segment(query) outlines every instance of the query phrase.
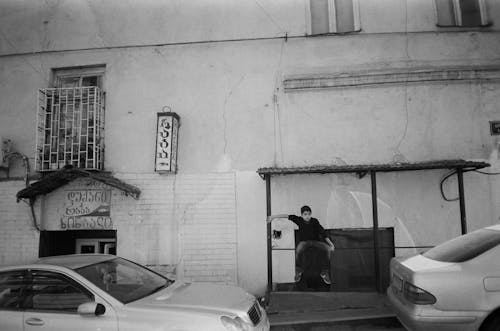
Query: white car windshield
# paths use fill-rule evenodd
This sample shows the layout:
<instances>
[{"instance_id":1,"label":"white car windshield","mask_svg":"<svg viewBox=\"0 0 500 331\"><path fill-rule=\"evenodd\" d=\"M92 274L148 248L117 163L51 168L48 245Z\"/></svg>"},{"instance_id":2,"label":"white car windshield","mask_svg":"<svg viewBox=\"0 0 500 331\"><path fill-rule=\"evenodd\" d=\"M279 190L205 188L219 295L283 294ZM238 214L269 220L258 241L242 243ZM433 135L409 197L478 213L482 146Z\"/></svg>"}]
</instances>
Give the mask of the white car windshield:
<instances>
[{"instance_id":1,"label":"white car windshield","mask_svg":"<svg viewBox=\"0 0 500 331\"><path fill-rule=\"evenodd\" d=\"M75 269L75 271L121 302L126 303L140 299L156 292L168 286L172 281L142 266L121 258L116 258L110 260Z\"/></svg>"},{"instance_id":2,"label":"white car windshield","mask_svg":"<svg viewBox=\"0 0 500 331\"><path fill-rule=\"evenodd\" d=\"M485 229L481 229L453 239L435 247L423 254L423 256L436 261L458 263L467 261L480 255L500 244L500 231Z\"/></svg>"}]
</instances>

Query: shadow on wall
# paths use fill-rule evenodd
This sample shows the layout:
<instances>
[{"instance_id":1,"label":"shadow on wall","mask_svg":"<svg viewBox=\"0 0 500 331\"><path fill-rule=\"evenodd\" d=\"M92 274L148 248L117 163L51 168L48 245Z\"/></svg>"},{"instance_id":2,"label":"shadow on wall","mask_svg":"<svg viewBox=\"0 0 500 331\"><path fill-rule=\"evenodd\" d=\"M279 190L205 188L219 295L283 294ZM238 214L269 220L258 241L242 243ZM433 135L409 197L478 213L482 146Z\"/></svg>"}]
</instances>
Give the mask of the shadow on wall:
<instances>
[{"instance_id":1,"label":"shadow on wall","mask_svg":"<svg viewBox=\"0 0 500 331\"><path fill-rule=\"evenodd\" d=\"M370 228L373 226L372 205L372 197L371 193L342 190L334 190L331 194L328 203L327 215L324 226L326 228L352 228L352 223L348 220L353 219L359 220L356 225L361 228ZM379 198L378 200L379 227L394 228L394 238L396 247L412 247L416 246L414 240L407 228L391 206ZM411 248L400 250L396 249L396 256L405 255L418 254L417 248ZM328 224L334 222L331 220L335 220L335 224ZM347 217L342 217L342 215L347 215Z\"/></svg>"}]
</instances>

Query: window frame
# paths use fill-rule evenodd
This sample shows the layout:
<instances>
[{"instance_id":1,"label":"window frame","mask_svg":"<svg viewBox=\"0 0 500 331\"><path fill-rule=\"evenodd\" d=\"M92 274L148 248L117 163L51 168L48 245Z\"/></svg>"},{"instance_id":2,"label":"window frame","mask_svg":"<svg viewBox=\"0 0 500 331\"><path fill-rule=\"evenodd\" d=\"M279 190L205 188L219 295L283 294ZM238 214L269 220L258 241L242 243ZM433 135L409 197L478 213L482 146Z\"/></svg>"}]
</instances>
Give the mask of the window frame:
<instances>
[{"instance_id":1,"label":"window frame","mask_svg":"<svg viewBox=\"0 0 500 331\"><path fill-rule=\"evenodd\" d=\"M85 66L52 68L49 87L38 89L36 136L36 162L35 169L39 172L49 172L59 170L65 165L69 164L81 169L93 171L104 171L105 129L105 115L106 105L105 80L106 66L102 64ZM78 78L78 86L61 87L61 78ZM88 77L96 77L96 86L82 86L82 80ZM69 111L71 115L70 120L63 120ZM87 104L82 102L81 98L87 98ZM66 134L60 135L65 130ZM87 111L92 114L88 116Z\"/></svg>"},{"instance_id":2,"label":"window frame","mask_svg":"<svg viewBox=\"0 0 500 331\"><path fill-rule=\"evenodd\" d=\"M307 0L305 5L306 17L306 36L320 36L338 34L342 35L344 34L357 33L361 31L360 20L360 15L359 0L352 0L353 14L353 26L354 30L350 31L338 32L337 25L336 11L337 11L336 7L335 0L328 0L328 15L329 31L325 33L317 33L313 34L312 29L312 23L311 2L312 0Z\"/></svg>"},{"instance_id":3,"label":"window frame","mask_svg":"<svg viewBox=\"0 0 500 331\"><path fill-rule=\"evenodd\" d=\"M82 277L83 277L88 281L99 288L111 297L119 302L123 304L127 304L136 301L140 300L148 296L152 295L152 293L147 294L143 296L128 300L123 300L123 301L106 290L101 288L99 284L95 284L92 280L88 279L85 275L80 273L81 270L84 270L89 267L94 267L99 265L103 265L109 263L113 261L124 261L131 264L136 266L140 269L144 269L151 273L155 274L157 276L166 280L164 288L166 288L172 285L173 281L167 277L145 266L130 260L116 256L116 257L112 259L91 264L79 267L73 270L77 273Z\"/></svg>"},{"instance_id":4,"label":"window frame","mask_svg":"<svg viewBox=\"0 0 500 331\"><path fill-rule=\"evenodd\" d=\"M462 18L462 12L460 4L460 0L451 0L452 7L453 13L453 17L455 24L451 25L443 25L439 24L439 9L437 4L437 0L433 0L435 10L436 26L440 28L467 28L471 29L491 26L491 23L488 18L486 7L486 0L476 0L479 7L481 25L469 26L463 25Z\"/></svg>"},{"instance_id":5,"label":"window frame","mask_svg":"<svg viewBox=\"0 0 500 331\"><path fill-rule=\"evenodd\" d=\"M83 77L99 76L99 80L98 87L104 91L104 81L106 66L101 64L97 65L83 66L72 67L52 68L52 72L51 87L55 88L59 88L59 79L63 78L78 77L80 78L80 88L81 86L81 81Z\"/></svg>"},{"instance_id":6,"label":"window frame","mask_svg":"<svg viewBox=\"0 0 500 331\"><path fill-rule=\"evenodd\" d=\"M26 298L24 297L23 299L23 297L26 293L27 289L29 291L31 286L31 282L28 274L28 270L24 269L13 269L9 270L1 271L0 274L14 273L21 272L23 275L25 282L26 280L26 285L25 292L22 296L18 296L18 299L22 298L22 300L20 300L20 304L19 307L15 308L7 308L0 306L0 311L15 311L17 312L26 311L24 303Z\"/></svg>"},{"instance_id":7,"label":"window frame","mask_svg":"<svg viewBox=\"0 0 500 331\"><path fill-rule=\"evenodd\" d=\"M61 278L71 285L82 291L90 300L86 302L96 302L96 295L90 290L82 284L75 280L69 276L59 271L42 269L28 269L27 273L29 281L29 295L33 296L33 291L34 281L33 272L43 272L53 274ZM46 313L69 314L74 315L78 314L77 310L73 311L53 309L43 309L33 308L32 297L31 299L31 306L25 306L23 307L25 311L30 312Z\"/></svg>"}]
</instances>

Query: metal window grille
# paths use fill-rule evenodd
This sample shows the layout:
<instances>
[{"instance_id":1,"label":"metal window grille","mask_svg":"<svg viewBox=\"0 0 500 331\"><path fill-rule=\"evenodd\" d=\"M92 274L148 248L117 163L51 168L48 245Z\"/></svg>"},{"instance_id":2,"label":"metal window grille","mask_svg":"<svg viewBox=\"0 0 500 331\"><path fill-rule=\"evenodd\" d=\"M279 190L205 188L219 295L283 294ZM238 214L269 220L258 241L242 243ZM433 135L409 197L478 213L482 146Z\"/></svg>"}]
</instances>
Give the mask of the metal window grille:
<instances>
[{"instance_id":1,"label":"metal window grille","mask_svg":"<svg viewBox=\"0 0 500 331\"><path fill-rule=\"evenodd\" d=\"M89 170L103 170L104 144L104 93L99 87L52 88L39 89L38 98L37 143L36 149L37 159L36 166L37 171L50 171L59 169L67 165Z\"/></svg>"}]
</instances>

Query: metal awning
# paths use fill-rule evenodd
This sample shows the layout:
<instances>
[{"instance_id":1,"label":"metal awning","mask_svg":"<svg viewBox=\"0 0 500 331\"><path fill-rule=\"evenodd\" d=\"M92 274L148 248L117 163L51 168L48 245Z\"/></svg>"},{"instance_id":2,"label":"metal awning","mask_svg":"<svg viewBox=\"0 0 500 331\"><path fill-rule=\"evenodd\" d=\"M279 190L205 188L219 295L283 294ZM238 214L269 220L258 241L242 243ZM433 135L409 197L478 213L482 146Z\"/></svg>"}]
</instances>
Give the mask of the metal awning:
<instances>
[{"instance_id":1,"label":"metal awning","mask_svg":"<svg viewBox=\"0 0 500 331\"><path fill-rule=\"evenodd\" d=\"M376 172L413 171L447 169L454 170L457 176L459 196L459 201L461 228L462 234L467 233L467 226L465 208L465 199L463 179L463 173L469 171L485 168L491 165L481 161L456 160L437 160L418 162L414 162L379 164L351 165L320 165L304 167L270 167L257 169L257 173L266 181L266 212L267 216L271 216L271 180L272 176L287 175L313 174L350 173L357 173L360 178L370 173L372 200L373 231L374 245L374 258L376 286L377 291L382 292L383 290L381 282L379 255L378 232L377 180ZM268 221L267 226L268 276L268 294L272 289L272 268L271 225Z\"/></svg>"},{"instance_id":2,"label":"metal awning","mask_svg":"<svg viewBox=\"0 0 500 331\"><path fill-rule=\"evenodd\" d=\"M45 176L38 181L32 184L26 188L18 192L16 195L18 201L24 199L35 200L37 196L49 193L74 180L81 177L90 178L110 186L116 188L137 199L140 194L140 190L136 187L120 180L108 173L100 172L92 172L76 168L69 166L67 166L62 169Z\"/></svg>"},{"instance_id":3,"label":"metal awning","mask_svg":"<svg viewBox=\"0 0 500 331\"><path fill-rule=\"evenodd\" d=\"M352 173L365 174L372 171L379 172L408 171L446 169L462 169L463 171L480 169L491 166L487 163L478 161L454 160L435 160L433 161L418 162L408 163L371 164L357 165L320 165L304 167L273 167L261 168L257 171L261 177L268 175L310 174L343 173Z\"/></svg>"}]
</instances>

